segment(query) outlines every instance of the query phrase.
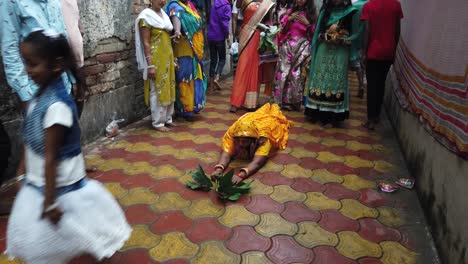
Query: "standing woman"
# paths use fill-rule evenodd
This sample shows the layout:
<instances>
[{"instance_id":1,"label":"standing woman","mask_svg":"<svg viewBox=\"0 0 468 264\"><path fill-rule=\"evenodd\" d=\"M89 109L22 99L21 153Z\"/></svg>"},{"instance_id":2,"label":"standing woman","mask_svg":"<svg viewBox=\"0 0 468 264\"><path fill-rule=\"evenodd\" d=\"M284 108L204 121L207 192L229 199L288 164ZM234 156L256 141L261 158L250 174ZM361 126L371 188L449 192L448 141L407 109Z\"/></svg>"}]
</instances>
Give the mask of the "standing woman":
<instances>
[{"instance_id":1,"label":"standing woman","mask_svg":"<svg viewBox=\"0 0 468 264\"><path fill-rule=\"evenodd\" d=\"M189 0L170 0L164 9L168 13L174 26L173 47L178 67L176 67L176 115L189 119L194 113L198 113L204 108L206 101L206 88L207 84L203 69L204 43L204 37L202 28L203 22L194 5Z\"/></svg>"},{"instance_id":2,"label":"standing woman","mask_svg":"<svg viewBox=\"0 0 468 264\"><path fill-rule=\"evenodd\" d=\"M310 41L315 27L316 17L316 10L313 0L297 0L294 5L281 20L282 31L278 37L279 56L273 92L274 100L286 110L299 110L303 99L305 83L301 75L307 59L310 55Z\"/></svg>"},{"instance_id":3,"label":"standing woman","mask_svg":"<svg viewBox=\"0 0 468 264\"><path fill-rule=\"evenodd\" d=\"M349 93L347 72L350 52L350 44L357 36L352 29L352 17L357 10L351 4L350 0L324 0L323 6L320 13L312 43L312 57L309 76L308 88L306 94L305 113L313 122L320 121L324 125L331 123L333 126L339 126L341 121L343 121L349 117Z\"/></svg>"},{"instance_id":4,"label":"standing woman","mask_svg":"<svg viewBox=\"0 0 468 264\"><path fill-rule=\"evenodd\" d=\"M169 18L162 8L165 4L165 0L151 0L151 8L146 8L140 13L135 22L135 42L137 62L139 70L143 71L145 103L150 104L152 120L152 126L157 130L163 132L170 131L170 126L173 126L172 116L174 112L175 90L175 67L174 56L172 50L170 32L174 29Z\"/></svg>"},{"instance_id":5,"label":"standing woman","mask_svg":"<svg viewBox=\"0 0 468 264\"><path fill-rule=\"evenodd\" d=\"M256 29L258 25L275 5L271 0L264 0L261 2L254 0L243 0L240 6L244 17L243 23L241 29L239 43L239 53L240 55L234 80L230 103L231 103L230 112L236 112L239 107L243 106L248 109L255 109L257 106L258 96L260 56L258 50L260 38L260 32Z\"/></svg>"}]
</instances>

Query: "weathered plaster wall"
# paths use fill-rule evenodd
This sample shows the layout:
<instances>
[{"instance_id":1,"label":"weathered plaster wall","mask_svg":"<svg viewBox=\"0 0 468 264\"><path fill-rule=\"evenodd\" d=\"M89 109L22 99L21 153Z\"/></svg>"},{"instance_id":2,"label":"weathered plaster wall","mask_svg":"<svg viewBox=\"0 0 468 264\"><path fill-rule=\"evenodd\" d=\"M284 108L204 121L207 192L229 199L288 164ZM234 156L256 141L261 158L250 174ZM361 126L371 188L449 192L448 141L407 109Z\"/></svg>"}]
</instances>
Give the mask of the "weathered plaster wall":
<instances>
[{"instance_id":1,"label":"weathered plaster wall","mask_svg":"<svg viewBox=\"0 0 468 264\"><path fill-rule=\"evenodd\" d=\"M149 0L80 0L79 3L81 19L84 31L84 40L85 62L84 71L85 81L90 93L89 99L86 103L84 111L80 121L82 129L82 142L86 143L104 134L105 127L111 120L115 112L118 118L125 118L127 123L137 120L145 116L148 112L143 100L143 82L139 74L136 70L135 55L133 41L133 28L134 18L147 4ZM7 175L11 176L17 163L20 146L20 129L22 118L18 106L18 101L7 85L3 73L3 69L0 67L0 119L3 123L12 141L12 155Z\"/></svg>"},{"instance_id":2,"label":"weathered plaster wall","mask_svg":"<svg viewBox=\"0 0 468 264\"><path fill-rule=\"evenodd\" d=\"M399 84L389 78L386 89L385 106L389 117L400 142L401 149L405 156L408 168L416 179L416 185L420 201L424 209L443 263L450 263L457 264L468 263L468 205L465 194L468 186L468 161L462 159L450 151L434 139L421 124L416 116L402 109L393 91L393 85Z\"/></svg>"}]
</instances>

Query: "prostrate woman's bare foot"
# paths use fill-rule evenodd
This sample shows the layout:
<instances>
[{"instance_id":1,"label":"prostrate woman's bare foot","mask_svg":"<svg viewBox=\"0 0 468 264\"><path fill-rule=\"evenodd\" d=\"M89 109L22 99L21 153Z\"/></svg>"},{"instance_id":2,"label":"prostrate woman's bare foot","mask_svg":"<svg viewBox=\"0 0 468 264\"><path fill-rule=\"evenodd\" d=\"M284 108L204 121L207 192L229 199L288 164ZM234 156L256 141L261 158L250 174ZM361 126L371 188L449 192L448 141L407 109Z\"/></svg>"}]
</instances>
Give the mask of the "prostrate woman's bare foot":
<instances>
[{"instance_id":1,"label":"prostrate woman's bare foot","mask_svg":"<svg viewBox=\"0 0 468 264\"><path fill-rule=\"evenodd\" d=\"M167 132L171 131L171 129L167 127L163 126L155 128L154 129L160 132Z\"/></svg>"}]
</instances>

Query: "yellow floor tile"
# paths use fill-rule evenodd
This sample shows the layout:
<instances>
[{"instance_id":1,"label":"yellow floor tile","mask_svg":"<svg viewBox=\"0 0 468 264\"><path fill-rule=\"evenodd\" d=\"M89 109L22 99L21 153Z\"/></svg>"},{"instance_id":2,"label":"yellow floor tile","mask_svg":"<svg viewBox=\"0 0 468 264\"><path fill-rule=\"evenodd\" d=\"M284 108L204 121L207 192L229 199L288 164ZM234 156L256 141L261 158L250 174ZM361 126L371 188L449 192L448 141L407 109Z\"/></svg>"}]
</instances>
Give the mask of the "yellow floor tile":
<instances>
[{"instance_id":1,"label":"yellow floor tile","mask_svg":"<svg viewBox=\"0 0 468 264\"><path fill-rule=\"evenodd\" d=\"M312 248L318 246L330 246L334 247L339 243L337 235L336 235L321 228L317 223L313 222L309 222L304 222L298 223L299 229L298 233L294 237L297 242L307 248Z\"/></svg>"},{"instance_id":2,"label":"yellow floor tile","mask_svg":"<svg viewBox=\"0 0 468 264\"><path fill-rule=\"evenodd\" d=\"M282 218L281 216L275 213L265 213L260 216L260 223L255 226L255 230L261 235L268 237L272 237L279 234L288 235L292 236L292 235L296 234L298 228L297 228L296 224L291 223Z\"/></svg>"},{"instance_id":3,"label":"yellow floor tile","mask_svg":"<svg viewBox=\"0 0 468 264\"><path fill-rule=\"evenodd\" d=\"M373 257L378 258L382 255L382 251L379 245L368 241L359 236L357 233L348 231L338 232L338 236L340 241L337 247L338 252L343 255L347 257L355 260L364 257Z\"/></svg>"}]
</instances>

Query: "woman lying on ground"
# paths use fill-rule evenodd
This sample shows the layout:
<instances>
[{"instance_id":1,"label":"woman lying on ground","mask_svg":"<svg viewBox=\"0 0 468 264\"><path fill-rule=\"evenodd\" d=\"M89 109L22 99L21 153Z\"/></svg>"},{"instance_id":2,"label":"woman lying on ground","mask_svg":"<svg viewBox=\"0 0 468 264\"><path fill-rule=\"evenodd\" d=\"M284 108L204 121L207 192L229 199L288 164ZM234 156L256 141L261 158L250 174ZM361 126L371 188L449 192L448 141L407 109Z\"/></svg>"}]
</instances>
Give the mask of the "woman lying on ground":
<instances>
[{"instance_id":1,"label":"woman lying on ground","mask_svg":"<svg viewBox=\"0 0 468 264\"><path fill-rule=\"evenodd\" d=\"M293 125L293 122L288 120L282 113L278 105L267 103L256 111L248 113L240 117L226 132L222 140L222 152L218 164L214 166L213 177L223 173L232 159L242 159L252 161L245 167L240 169L238 173L235 173L232 179L233 183L237 184L246 178L252 175L265 165L271 155L278 149L285 149L287 144L289 128Z\"/></svg>"}]
</instances>

